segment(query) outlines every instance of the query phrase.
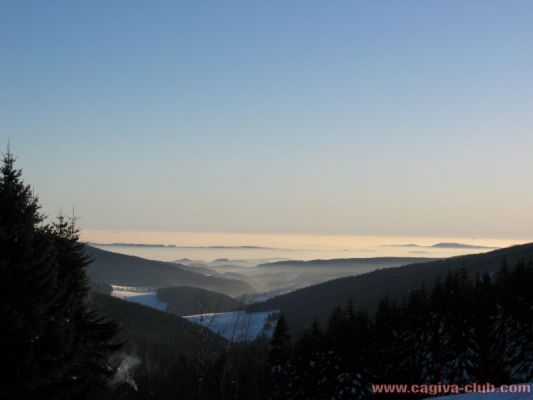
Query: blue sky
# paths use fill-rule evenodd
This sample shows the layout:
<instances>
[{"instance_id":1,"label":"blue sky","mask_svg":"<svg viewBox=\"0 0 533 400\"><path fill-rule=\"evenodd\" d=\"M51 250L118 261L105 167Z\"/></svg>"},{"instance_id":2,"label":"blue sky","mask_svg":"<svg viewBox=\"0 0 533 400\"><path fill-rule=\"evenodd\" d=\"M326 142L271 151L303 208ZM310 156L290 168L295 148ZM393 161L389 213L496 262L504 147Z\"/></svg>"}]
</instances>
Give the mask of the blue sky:
<instances>
[{"instance_id":1,"label":"blue sky","mask_svg":"<svg viewBox=\"0 0 533 400\"><path fill-rule=\"evenodd\" d=\"M91 1L3 1L0 5L0 141L10 140L28 182L34 185L48 215L76 206L83 228L295 233L533 237L533 186L531 182L533 138L533 3L529 1L382 1Z\"/></svg>"}]
</instances>

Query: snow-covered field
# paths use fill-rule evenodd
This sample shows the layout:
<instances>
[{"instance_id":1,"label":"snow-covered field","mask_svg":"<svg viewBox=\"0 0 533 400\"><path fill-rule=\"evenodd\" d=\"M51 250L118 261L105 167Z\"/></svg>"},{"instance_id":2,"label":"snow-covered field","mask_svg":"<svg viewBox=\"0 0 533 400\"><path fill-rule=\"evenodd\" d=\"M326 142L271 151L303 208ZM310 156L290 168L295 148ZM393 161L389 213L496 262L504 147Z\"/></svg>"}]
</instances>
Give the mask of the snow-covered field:
<instances>
[{"instance_id":1,"label":"snow-covered field","mask_svg":"<svg viewBox=\"0 0 533 400\"><path fill-rule=\"evenodd\" d=\"M167 304L160 301L157 297L157 293L156 289L145 287L128 287L115 285L111 285L113 289L111 296L127 301L136 303L163 311L167 311Z\"/></svg>"},{"instance_id":2,"label":"snow-covered field","mask_svg":"<svg viewBox=\"0 0 533 400\"><path fill-rule=\"evenodd\" d=\"M190 321L205 326L213 332L222 336L232 341L246 341L253 340L261 335L269 337L272 335L276 322L277 311L250 313L243 311L237 311L233 312L215 313L193 315L183 317Z\"/></svg>"},{"instance_id":3,"label":"snow-covered field","mask_svg":"<svg viewBox=\"0 0 533 400\"><path fill-rule=\"evenodd\" d=\"M262 335L269 337L272 335L277 319L277 311L250 313L243 311L234 311L236 312L213 313L192 315L183 317L192 322L203 325L213 332L222 336L232 341L244 341L253 340ZM159 300L157 296L157 290L153 288L143 287L129 287L112 285L113 290L111 296L127 301L136 303L163 311L167 311L167 304Z\"/></svg>"},{"instance_id":4,"label":"snow-covered field","mask_svg":"<svg viewBox=\"0 0 533 400\"><path fill-rule=\"evenodd\" d=\"M530 393L500 393L502 392L486 393L464 394L429 398L426 400L492 400L533 400L533 384L530 384Z\"/></svg>"}]
</instances>

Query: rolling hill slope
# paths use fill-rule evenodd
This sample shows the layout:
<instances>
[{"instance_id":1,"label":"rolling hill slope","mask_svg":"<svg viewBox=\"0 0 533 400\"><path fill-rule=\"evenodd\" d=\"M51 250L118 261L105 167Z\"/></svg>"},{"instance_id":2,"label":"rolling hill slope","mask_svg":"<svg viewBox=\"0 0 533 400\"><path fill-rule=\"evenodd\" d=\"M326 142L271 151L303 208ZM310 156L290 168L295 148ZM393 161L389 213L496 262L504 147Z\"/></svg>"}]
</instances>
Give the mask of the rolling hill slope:
<instances>
[{"instance_id":1,"label":"rolling hill slope","mask_svg":"<svg viewBox=\"0 0 533 400\"><path fill-rule=\"evenodd\" d=\"M178 316L174 315L131 302L127 302L104 294L92 293L91 302L101 315L111 319L118 323L121 329L119 335L120 339L125 342L131 351L141 353L148 348L166 348L177 354L192 352L199 343L198 326ZM208 332L208 340L214 346L219 347L224 343L223 339Z\"/></svg>"},{"instance_id":2,"label":"rolling hill slope","mask_svg":"<svg viewBox=\"0 0 533 400\"><path fill-rule=\"evenodd\" d=\"M171 287L158 289L157 294L158 299L167 304L167 312L179 315L190 315L204 313L213 313L240 310L243 306L241 302L233 298L223 294L198 288L190 287Z\"/></svg>"},{"instance_id":3,"label":"rolling hill slope","mask_svg":"<svg viewBox=\"0 0 533 400\"><path fill-rule=\"evenodd\" d=\"M95 248L90 246L86 246L86 252L93 260L87 270L89 279L97 284L114 284L124 286L141 286L158 288L176 286L190 286L218 292L231 296L238 296L256 292L248 283L233 279L205 275L191 271L190 267L182 267L178 264L150 260L111 252Z\"/></svg>"},{"instance_id":4,"label":"rolling hill slope","mask_svg":"<svg viewBox=\"0 0 533 400\"><path fill-rule=\"evenodd\" d=\"M366 267L371 267L378 268L383 266L392 267L425 262L437 260L433 258L415 257L372 257L370 258L319 259L306 261L293 260L281 261L259 264L258 267L271 268L348 268L352 269Z\"/></svg>"},{"instance_id":5,"label":"rolling hill slope","mask_svg":"<svg viewBox=\"0 0 533 400\"><path fill-rule=\"evenodd\" d=\"M249 312L256 311L279 310L285 314L292 329L298 330L310 324L315 318L324 323L335 306L345 305L350 298L356 308L373 309L384 296L397 297L404 295L411 289L424 283L431 284L439 277L444 276L450 270L463 267L471 274L494 271L499 267L504 259L511 265L521 259L526 259L533 256L533 244L526 244L479 254L454 257L447 259L415 264L399 267L382 269L372 272L352 277L341 278L281 295L260 303L253 304L248 307Z\"/></svg>"},{"instance_id":6,"label":"rolling hill slope","mask_svg":"<svg viewBox=\"0 0 533 400\"><path fill-rule=\"evenodd\" d=\"M122 388L118 398L137 399L144 399L151 398L165 400L174 400L179 392L181 396L186 386L183 367L182 356L192 360L200 354L205 354L215 358L223 352L226 341L221 337L178 316L133 303L114 298L110 296L93 292L91 298L91 304L98 313L117 322L121 329L118 336L118 342L123 344L115 356L122 360L121 366L123 376L119 379L123 382L128 382L129 390Z\"/></svg>"}]
</instances>

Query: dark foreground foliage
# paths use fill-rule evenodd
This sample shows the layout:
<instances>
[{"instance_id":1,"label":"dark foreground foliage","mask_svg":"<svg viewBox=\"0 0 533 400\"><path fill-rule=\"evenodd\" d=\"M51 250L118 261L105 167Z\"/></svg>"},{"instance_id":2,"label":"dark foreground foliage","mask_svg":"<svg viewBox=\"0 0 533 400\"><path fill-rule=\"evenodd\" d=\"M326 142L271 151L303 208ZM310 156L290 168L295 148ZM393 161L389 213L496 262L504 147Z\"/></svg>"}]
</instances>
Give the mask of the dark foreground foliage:
<instances>
[{"instance_id":1,"label":"dark foreground foliage","mask_svg":"<svg viewBox=\"0 0 533 400\"><path fill-rule=\"evenodd\" d=\"M13 156L8 152L4 158L0 173L0 329L2 333L1 348L3 371L0 382L0 399L103 399L112 394L108 383L115 370L109 363L109 356L116 347L112 342L116 329L116 324L102 319L92 311L87 302L89 290L84 273L89 262L85 254L73 221L60 217L54 224L44 224L37 200L29 187L22 182L20 170L15 169Z\"/></svg>"},{"instance_id":2,"label":"dark foreground foliage","mask_svg":"<svg viewBox=\"0 0 533 400\"><path fill-rule=\"evenodd\" d=\"M413 290L400 301L384 299L375 314L356 310L350 302L343 308L333 309L328 324L322 329L317 322L296 336L291 336L287 320L281 315L270 344L263 338L251 343L222 343L215 341L210 350L191 339L189 347L170 350L167 344L158 348L137 346L137 354L146 354L134 377L138 387L122 394L124 399L158 398L157 399L336 399L422 398L429 396L372 394L372 383L433 384L440 382L458 384L489 382L496 385L531 381L533 377L533 329L532 325L533 293L533 266L531 262L522 262L512 268L504 264L496 273L470 278L463 269L451 272L442 280L435 282L430 288L422 287ZM139 341L133 336L129 343Z\"/></svg>"},{"instance_id":3,"label":"dark foreground foliage","mask_svg":"<svg viewBox=\"0 0 533 400\"><path fill-rule=\"evenodd\" d=\"M472 280L463 269L449 273L444 280L436 282L431 288L421 287L412 291L400 302L384 298L375 314L354 310L350 303L344 308L335 308L324 331L315 324L304 332L297 340L291 342L283 319L274 335L270 352L270 376L272 399L363 399L380 397L371 392L371 383L434 384L440 382L462 385L475 382L489 382L496 385L531 381L533 377L533 273L533 262L519 262L514 268L509 268L505 262L496 274L479 276ZM405 398L417 398L411 394ZM403 398L397 394L393 398Z\"/></svg>"},{"instance_id":4,"label":"dark foreground foliage","mask_svg":"<svg viewBox=\"0 0 533 400\"><path fill-rule=\"evenodd\" d=\"M128 303L108 296L99 295L94 301L98 304L98 308L119 321L122 328L119 336L125 340L125 344L118 355L121 367L119 379L123 384L120 392L115 394L117 399L137 400L150 398L163 400L188 399L265 399L264 388L269 385L266 381L268 341L264 338L248 343L231 343L213 334L206 328L202 328L174 315L151 309L140 305Z\"/></svg>"}]
</instances>

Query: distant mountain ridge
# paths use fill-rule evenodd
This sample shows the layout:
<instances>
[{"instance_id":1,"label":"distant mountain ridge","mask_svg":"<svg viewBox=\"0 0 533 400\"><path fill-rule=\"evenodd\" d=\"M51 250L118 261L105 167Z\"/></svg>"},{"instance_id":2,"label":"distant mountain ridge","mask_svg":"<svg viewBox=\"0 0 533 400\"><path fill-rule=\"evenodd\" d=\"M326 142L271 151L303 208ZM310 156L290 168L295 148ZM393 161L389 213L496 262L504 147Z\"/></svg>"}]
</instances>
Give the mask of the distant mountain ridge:
<instances>
[{"instance_id":1,"label":"distant mountain ridge","mask_svg":"<svg viewBox=\"0 0 533 400\"><path fill-rule=\"evenodd\" d=\"M437 260L436 258L414 257L371 257L367 258L346 258L324 259L318 259L306 261L296 260L279 261L261 264L257 267L328 267L332 266L339 267L349 267L364 266L381 265L385 264L389 266L399 266Z\"/></svg>"},{"instance_id":2,"label":"distant mountain ridge","mask_svg":"<svg viewBox=\"0 0 533 400\"><path fill-rule=\"evenodd\" d=\"M183 246L171 244L157 244L117 242L111 243L90 243L90 245L98 247L98 246L105 247L144 247L165 248L188 249L245 249L268 250L277 250L278 248L258 246L248 245L239 245L235 246L221 245L202 245L198 246L188 245L183 245ZM290 250L289 248L284 250Z\"/></svg>"},{"instance_id":3,"label":"distant mountain ridge","mask_svg":"<svg viewBox=\"0 0 533 400\"><path fill-rule=\"evenodd\" d=\"M430 248L453 249L498 249L498 247L487 246L481 245L476 245L468 244L453 242L442 242L431 245L421 245L413 243L403 244L399 244L385 245L385 247L403 247L424 248Z\"/></svg>"},{"instance_id":4,"label":"distant mountain ridge","mask_svg":"<svg viewBox=\"0 0 533 400\"><path fill-rule=\"evenodd\" d=\"M142 286L158 288L177 286L191 286L222 293L231 296L240 296L246 294L255 293L255 289L249 284L240 280L207 275L192 271L193 268L173 263L151 260L112 252L89 246L85 246L86 252L94 261L89 265L87 272L91 281L98 284L129 286Z\"/></svg>"},{"instance_id":5,"label":"distant mountain ridge","mask_svg":"<svg viewBox=\"0 0 533 400\"><path fill-rule=\"evenodd\" d=\"M374 309L382 298L386 296L394 298L405 295L410 290L423 284L431 284L439 277L444 277L448 271L459 268L464 267L468 273L474 275L479 273L495 271L501 264L505 260L511 264L523 259L533 258L533 243L491 251L486 253L453 257L441 260L413 264L401 267L386 268L352 277L341 278L301 289L275 297L263 302L253 304L248 307L249 312L258 311L279 310L285 314L292 329L298 330L309 325L316 319L324 323L334 307L344 305L351 299L356 308L369 309Z\"/></svg>"},{"instance_id":6,"label":"distant mountain ridge","mask_svg":"<svg viewBox=\"0 0 533 400\"><path fill-rule=\"evenodd\" d=\"M460 243L450 242L443 242L432 245L431 247L436 248L445 248L466 249L497 249L497 247L493 247L480 245L473 245Z\"/></svg>"}]
</instances>

